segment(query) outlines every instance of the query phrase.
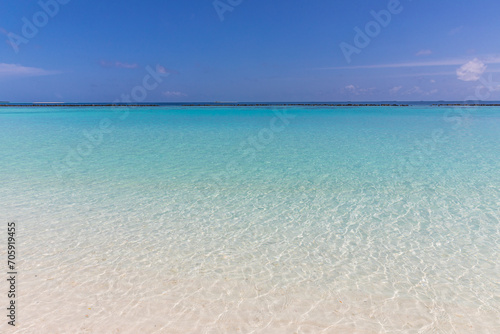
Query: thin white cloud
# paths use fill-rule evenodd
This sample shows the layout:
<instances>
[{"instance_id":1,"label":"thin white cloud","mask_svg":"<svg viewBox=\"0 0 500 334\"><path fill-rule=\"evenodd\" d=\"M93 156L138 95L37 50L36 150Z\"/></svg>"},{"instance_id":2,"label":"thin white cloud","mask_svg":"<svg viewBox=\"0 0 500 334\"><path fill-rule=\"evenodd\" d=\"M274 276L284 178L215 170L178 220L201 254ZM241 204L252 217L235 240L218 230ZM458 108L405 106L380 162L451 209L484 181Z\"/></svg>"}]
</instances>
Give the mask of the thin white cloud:
<instances>
[{"instance_id":1,"label":"thin white cloud","mask_svg":"<svg viewBox=\"0 0 500 334\"><path fill-rule=\"evenodd\" d=\"M130 69L134 69L138 67L138 64L134 63L133 64L118 62L116 62L115 65L116 67Z\"/></svg>"},{"instance_id":2,"label":"thin white cloud","mask_svg":"<svg viewBox=\"0 0 500 334\"><path fill-rule=\"evenodd\" d=\"M392 94L395 94L400 91L403 87L404 86L396 86L392 88L388 91Z\"/></svg>"},{"instance_id":3,"label":"thin white cloud","mask_svg":"<svg viewBox=\"0 0 500 334\"><path fill-rule=\"evenodd\" d=\"M408 90L403 93L405 95L417 94L421 94L425 92L418 86L414 86L414 87Z\"/></svg>"},{"instance_id":4,"label":"thin white cloud","mask_svg":"<svg viewBox=\"0 0 500 334\"><path fill-rule=\"evenodd\" d=\"M345 90L352 92L353 92L357 89L356 88L355 86L351 84L352 85L345 86Z\"/></svg>"},{"instance_id":5,"label":"thin white cloud","mask_svg":"<svg viewBox=\"0 0 500 334\"><path fill-rule=\"evenodd\" d=\"M351 84L346 86L345 85L344 90L345 92L351 94L360 95L365 94L369 94L373 93L376 89L375 87L367 88L361 88L357 86Z\"/></svg>"},{"instance_id":6,"label":"thin white cloud","mask_svg":"<svg viewBox=\"0 0 500 334\"><path fill-rule=\"evenodd\" d=\"M426 96L433 95L439 92L439 90L438 89L434 89L427 91L424 90L418 86L413 86L412 88L408 89L401 93L401 95L405 95L422 96Z\"/></svg>"},{"instance_id":7,"label":"thin white cloud","mask_svg":"<svg viewBox=\"0 0 500 334\"><path fill-rule=\"evenodd\" d=\"M138 68L138 64L136 63L126 63L118 61L112 62L102 60L101 59L100 64L102 67L112 67L128 69L133 69Z\"/></svg>"},{"instance_id":8,"label":"thin white cloud","mask_svg":"<svg viewBox=\"0 0 500 334\"><path fill-rule=\"evenodd\" d=\"M187 96L187 94L181 92L175 91L166 91L161 94L168 97L178 97Z\"/></svg>"},{"instance_id":9,"label":"thin white cloud","mask_svg":"<svg viewBox=\"0 0 500 334\"><path fill-rule=\"evenodd\" d=\"M409 95L424 96L428 96L433 95L439 92L439 90L437 89L433 89L429 91L426 91L422 89L422 88L418 86L414 86L414 87L403 92L402 95Z\"/></svg>"},{"instance_id":10,"label":"thin white cloud","mask_svg":"<svg viewBox=\"0 0 500 334\"><path fill-rule=\"evenodd\" d=\"M158 65L157 64L156 70L157 68L157 72L164 74L170 73L169 72L164 66Z\"/></svg>"},{"instance_id":11,"label":"thin white cloud","mask_svg":"<svg viewBox=\"0 0 500 334\"><path fill-rule=\"evenodd\" d=\"M14 64L0 63L0 77L8 77L37 76L41 76L52 75L62 73L59 71L51 71L39 68L23 66L18 64Z\"/></svg>"},{"instance_id":12,"label":"thin white cloud","mask_svg":"<svg viewBox=\"0 0 500 334\"><path fill-rule=\"evenodd\" d=\"M456 69L455 71L437 72L429 72L409 73L401 73L390 75L386 75L386 77L394 77L398 78L403 77L414 77L435 76L456 76ZM500 69L496 69L488 68L488 73L500 73Z\"/></svg>"},{"instance_id":13,"label":"thin white cloud","mask_svg":"<svg viewBox=\"0 0 500 334\"><path fill-rule=\"evenodd\" d=\"M448 60L442 60L422 62L391 63L387 64L360 65L356 66L329 67L323 68L318 68L324 70L337 70L360 69L371 69L394 68L401 68L424 67L447 66L454 66L461 65L465 63L470 60L464 59L450 59ZM494 56L490 57L486 57L481 61L486 64L500 64L500 56Z\"/></svg>"},{"instance_id":14,"label":"thin white cloud","mask_svg":"<svg viewBox=\"0 0 500 334\"><path fill-rule=\"evenodd\" d=\"M156 67L156 71L159 73L171 75L169 74L179 74L179 72L178 71L166 68L165 67L161 65L157 65Z\"/></svg>"},{"instance_id":15,"label":"thin white cloud","mask_svg":"<svg viewBox=\"0 0 500 334\"><path fill-rule=\"evenodd\" d=\"M463 27L464 26L461 26L457 27L453 29L450 32L449 30L449 35L454 35L462 31Z\"/></svg>"},{"instance_id":16,"label":"thin white cloud","mask_svg":"<svg viewBox=\"0 0 500 334\"><path fill-rule=\"evenodd\" d=\"M114 65L112 64L114 63L110 62L104 60L102 60L98 63L103 67L111 67Z\"/></svg>"},{"instance_id":17,"label":"thin white cloud","mask_svg":"<svg viewBox=\"0 0 500 334\"><path fill-rule=\"evenodd\" d=\"M415 54L417 55L415 56L424 56L431 55L432 53L432 51L427 49L423 50L421 50Z\"/></svg>"},{"instance_id":18,"label":"thin white cloud","mask_svg":"<svg viewBox=\"0 0 500 334\"><path fill-rule=\"evenodd\" d=\"M481 76L485 71L487 67L483 62L476 58L475 59L463 65L457 69L456 73L459 80L466 81L475 81L479 80Z\"/></svg>"},{"instance_id":19,"label":"thin white cloud","mask_svg":"<svg viewBox=\"0 0 500 334\"><path fill-rule=\"evenodd\" d=\"M419 62L398 63L384 64L363 65L353 66L331 67L321 69L328 70L335 70L356 69L371 69L394 68L400 68L423 67L444 66L459 65L465 62L462 60L448 60L446 61Z\"/></svg>"}]
</instances>

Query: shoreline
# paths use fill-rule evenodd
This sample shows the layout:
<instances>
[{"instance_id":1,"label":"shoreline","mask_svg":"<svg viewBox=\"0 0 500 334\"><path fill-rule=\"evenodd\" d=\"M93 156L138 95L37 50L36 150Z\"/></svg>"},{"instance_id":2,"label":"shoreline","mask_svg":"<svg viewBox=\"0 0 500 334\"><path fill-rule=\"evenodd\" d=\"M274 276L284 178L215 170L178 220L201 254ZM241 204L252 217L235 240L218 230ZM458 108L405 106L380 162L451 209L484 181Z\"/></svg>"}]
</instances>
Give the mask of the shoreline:
<instances>
[{"instance_id":1,"label":"shoreline","mask_svg":"<svg viewBox=\"0 0 500 334\"><path fill-rule=\"evenodd\" d=\"M194 103L186 104L178 103L180 104L172 104L172 106L192 107L278 107L276 106L285 107L295 106L316 107L400 107L419 106L412 104L394 104L380 103L376 104L372 103L307 103L210 103L202 103L198 104ZM147 103L149 104L112 104L94 104L90 103L72 104L65 104L61 103L53 104L41 104L38 103L34 104L0 104L0 107L154 107L169 106L169 104ZM440 104L434 103L427 106L440 107L499 107L500 103L485 104L487 103L446 103Z\"/></svg>"},{"instance_id":2,"label":"shoreline","mask_svg":"<svg viewBox=\"0 0 500 334\"><path fill-rule=\"evenodd\" d=\"M0 104L0 107L142 107L161 106L158 104L64 104L58 103L56 104Z\"/></svg>"}]
</instances>

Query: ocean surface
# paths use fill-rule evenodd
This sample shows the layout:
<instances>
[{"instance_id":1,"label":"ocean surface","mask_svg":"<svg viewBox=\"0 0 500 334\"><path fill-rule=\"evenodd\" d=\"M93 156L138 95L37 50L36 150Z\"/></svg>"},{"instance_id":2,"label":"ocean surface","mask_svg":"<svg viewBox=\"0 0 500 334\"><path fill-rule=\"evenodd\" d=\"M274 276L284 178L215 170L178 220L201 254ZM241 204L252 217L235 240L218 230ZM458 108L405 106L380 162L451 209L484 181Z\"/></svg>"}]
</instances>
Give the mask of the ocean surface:
<instances>
[{"instance_id":1,"label":"ocean surface","mask_svg":"<svg viewBox=\"0 0 500 334\"><path fill-rule=\"evenodd\" d=\"M0 108L0 217L4 233L0 254L6 260L7 222L14 221L17 226L18 270L17 327L7 326L7 281L1 278L1 333L500 333L500 107L328 107L248 108L163 106L159 107L121 108ZM7 272L5 260L1 272Z\"/></svg>"}]
</instances>

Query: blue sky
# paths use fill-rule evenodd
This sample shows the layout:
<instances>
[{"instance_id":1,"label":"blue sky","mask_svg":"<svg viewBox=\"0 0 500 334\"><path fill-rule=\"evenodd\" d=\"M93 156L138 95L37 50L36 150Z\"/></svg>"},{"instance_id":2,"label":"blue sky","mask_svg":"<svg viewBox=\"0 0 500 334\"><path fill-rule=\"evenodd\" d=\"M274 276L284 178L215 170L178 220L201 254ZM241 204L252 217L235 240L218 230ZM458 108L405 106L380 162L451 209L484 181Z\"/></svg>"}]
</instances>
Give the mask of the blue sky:
<instances>
[{"instance_id":1,"label":"blue sky","mask_svg":"<svg viewBox=\"0 0 500 334\"><path fill-rule=\"evenodd\" d=\"M51 0L34 1L22 0L5 0L0 14L0 100L16 102L60 101L69 102L106 102L119 100L128 95L133 102L228 101L297 101L464 100L476 97L485 100L500 100L500 45L498 41L500 2L493 0L388 0L314 1L226 0L145 0L141 1ZM150 75L155 70L162 79L155 81ZM143 88L145 79L149 89Z\"/></svg>"}]
</instances>

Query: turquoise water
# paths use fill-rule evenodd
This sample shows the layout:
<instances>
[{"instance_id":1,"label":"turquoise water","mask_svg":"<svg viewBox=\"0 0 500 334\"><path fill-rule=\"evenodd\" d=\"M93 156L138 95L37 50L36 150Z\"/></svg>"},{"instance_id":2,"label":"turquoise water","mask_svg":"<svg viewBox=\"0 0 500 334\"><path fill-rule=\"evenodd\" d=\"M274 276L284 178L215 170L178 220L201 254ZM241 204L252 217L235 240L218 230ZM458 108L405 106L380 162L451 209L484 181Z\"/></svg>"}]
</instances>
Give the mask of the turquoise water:
<instances>
[{"instance_id":1,"label":"turquoise water","mask_svg":"<svg viewBox=\"0 0 500 334\"><path fill-rule=\"evenodd\" d=\"M496 333L500 332L500 229L500 108L447 108L416 107L310 108L184 108L180 107L136 108L1 108L0 113L0 175L1 221L15 221L19 229L19 333L51 332L130 333L380 333Z\"/></svg>"}]
</instances>

